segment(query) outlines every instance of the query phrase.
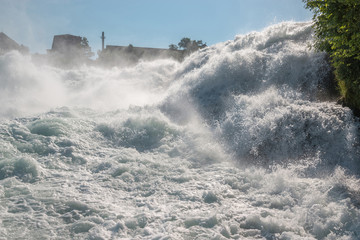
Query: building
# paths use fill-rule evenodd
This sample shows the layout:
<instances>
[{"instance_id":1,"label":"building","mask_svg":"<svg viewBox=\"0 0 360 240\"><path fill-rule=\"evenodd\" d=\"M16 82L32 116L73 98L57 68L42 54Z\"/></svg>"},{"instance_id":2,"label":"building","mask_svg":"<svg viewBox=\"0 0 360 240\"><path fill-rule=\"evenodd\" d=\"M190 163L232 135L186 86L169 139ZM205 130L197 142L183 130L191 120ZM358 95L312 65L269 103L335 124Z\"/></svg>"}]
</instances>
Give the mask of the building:
<instances>
[{"instance_id":1,"label":"building","mask_svg":"<svg viewBox=\"0 0 360 240\"><path fill-rule=\"evenodd\" d=\"M30 50L26 47L22 45L20 45L15 41L7 36L5 33L1 32L0 33L0 55L13 50L16 50L22 53L28 53L29 51Z\"/></svg>"},{"instance_id":2,"label":"building","mask_svg":"<svg viewBox=\"0 0 360 240\"><path fill-rule=\"evenodd\" d=\"M53 39L52 47L50 51L53 52L67 54L72 52L81 48L82 37L68 34L64 34L62 35L55 35Z\"/></svg>"},{"instance_id":3,"label":"building","mask_svg":"<svg viewBox=\"0 0 360 240\"><path fill-rule=\"evenodd\" d=\"M100 62L105 65L111 65L109 66L119 65L117 66L131 65L135 64L141 60L145 61L149 61L159 59L165 59L172 58L181 61L183 58L183 51L179 50L163 49L159 48L155 48L135 47L130 44L129 46L122 46L106 45L106 48L100 52L99 57Z\"/></svg>"},{"instance_id":4,"label":"building","mask_svg":"<svg viewBox=\"0 0 360 240\"><path fill-rule=\"evenodd\" d=\"M87 39L85 37L77 36L69 34L63 34L61 35L55 35L53 39L52 48L48 50L47 61L52 64L59 67L66 67L64 68L74 67L85 63L88 64L92 61L91 58L94 54L91 52L91 48L89 47Z\"/></svg>"}]
</instances>

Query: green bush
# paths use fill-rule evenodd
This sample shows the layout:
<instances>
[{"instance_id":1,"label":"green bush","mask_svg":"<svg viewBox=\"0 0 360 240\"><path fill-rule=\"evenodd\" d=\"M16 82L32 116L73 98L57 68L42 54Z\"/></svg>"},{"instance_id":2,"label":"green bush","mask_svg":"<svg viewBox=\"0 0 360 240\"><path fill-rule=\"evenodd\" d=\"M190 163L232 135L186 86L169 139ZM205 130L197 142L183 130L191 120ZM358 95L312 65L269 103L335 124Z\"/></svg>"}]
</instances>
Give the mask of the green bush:
<instances>
[{"instance_id":1,"label":"green bush","mask_svg":"<svg viewBox=\"0 0 360 240\"><path fill-rule=\"evenodd\" d=\"M332 63L335 69L335 74L344 103L351 108L358 114L360 113L360 0L303 0L305 7L315 12L313 18L316 38L315 47L321 51L325 51L330 55Z\"/></svg>"}]
</instances>

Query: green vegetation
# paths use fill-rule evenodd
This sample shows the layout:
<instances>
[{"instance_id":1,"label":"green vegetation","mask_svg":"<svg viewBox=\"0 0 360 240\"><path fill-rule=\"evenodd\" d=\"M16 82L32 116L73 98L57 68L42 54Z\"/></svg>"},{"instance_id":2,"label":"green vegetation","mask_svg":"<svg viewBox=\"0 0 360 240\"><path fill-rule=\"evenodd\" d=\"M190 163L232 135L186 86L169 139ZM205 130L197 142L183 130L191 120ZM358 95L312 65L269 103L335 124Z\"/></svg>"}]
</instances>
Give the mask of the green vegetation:
<instances>
[{"instance_id":1,"label":"green vegetation","mask_svg":"<svg viewBox=\"0 0 360 240\"><path fill-rule=\"evenodd\" d=\"M187 54L189 54L203 48L207 46L206 43L203 43L202 40L192 40L189 38L185 37L180 40L180 41L177 45L173 44L171 44L169 45L169 49L174 50L182 50Z\"/></svg>"},{"instance_id":2,"label":"green vegetation","mask_svg":"<svg viewBox=\"0 0 360 240\"><path fill-rule=\"evenodd\" d=\"M82 37L81 40L80 44L83 54L84 57L86 58L90 58L95 55L91 51L91 47L90 49L89 43L86 37Z\"/></svg>"},{"instance_id":3,"label":"green vegetation","mask_svg":"<svg viewBox=\"0 0 360 240\"><path fill-rule=\"evenodd\" d=\"M307 8L313 11L314 28L317 39L315 43L315 48L322 51L326 51L330 55L333 67L335 68L335 74L341 95L342 95L344 104L352 108L356 115L360 115L360 0L303 0Z\"/></svg>"}]
</instances>

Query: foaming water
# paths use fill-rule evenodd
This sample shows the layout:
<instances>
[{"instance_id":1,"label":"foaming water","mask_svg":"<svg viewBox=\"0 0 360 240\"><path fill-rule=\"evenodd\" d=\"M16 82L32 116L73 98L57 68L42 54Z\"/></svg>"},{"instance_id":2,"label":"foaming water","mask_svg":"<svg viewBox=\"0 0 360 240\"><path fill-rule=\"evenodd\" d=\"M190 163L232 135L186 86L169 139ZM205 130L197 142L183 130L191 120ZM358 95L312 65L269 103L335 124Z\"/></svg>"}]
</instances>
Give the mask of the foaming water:
<instances>
[{"instance_id":1,"label":"foaming water","mask_svg":"<svg viewBox=\"0 0 360 240\"><path fill-rule=\"evenodd\" d=\"M37 65L32 61L30 56L23 56L16 52L12 52L0 57L0 65L2 74L0 91L2 103L0 114L1 117L14 117L27 115L44 112L50 109L66 106L88 108L105 111L128 108L130 105L143 106L147 104L154 104L162 99L171 80L172 73L179 63L169 60L163 60L155 62L143 62L131 68L119 68L105 69L94 67L84 66L74 69L64 70L52 67L48 65Z\"/></svg>"},{"instance_id":2,"label":"foaming water","mask_svg":"<svg viewBox=\"0 0 360 240\"><path fill-rule=\"evenodd\" d=\"M108 69L86 66L66 70L34 63L31 58L12 52L0 57L0 98L2 102L0 109L0 239L360 239L359 125L350 110L330 102L319 101L331 93L328 89L330 69L323 54L311 51L308 47L312 40L311 23L282 23L247 35L236 36L234 40L211 46L191 55L181 63L170 60L142 62L133 67Z\"/></svg>"},{"instance_id":3,"label":"foaming water","mask_svg":"<svg viewBox=\"0 0 360 240\"><path fill-rule=\"evenodd\" d=\"M33 64L29 56L23 56L17 52L11 52L0 57L1 84L0 91L1 106L0 117L11 117L18 116L22 114L30 114L36 112L46 111L51 107L58 106L65 97L65 89L58 74L53 71L47 71L46 68Z\"/></svg>"}]
</instances>

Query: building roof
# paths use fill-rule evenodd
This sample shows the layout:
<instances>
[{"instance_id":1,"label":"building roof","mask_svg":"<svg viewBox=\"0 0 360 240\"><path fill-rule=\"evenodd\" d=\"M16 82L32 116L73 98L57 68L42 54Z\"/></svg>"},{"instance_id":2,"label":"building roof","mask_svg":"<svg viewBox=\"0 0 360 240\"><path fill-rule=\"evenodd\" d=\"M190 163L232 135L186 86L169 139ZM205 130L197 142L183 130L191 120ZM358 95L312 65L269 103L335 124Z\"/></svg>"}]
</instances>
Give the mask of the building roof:
<instances>
[{"instance_id":1,"label":"building roof","mask_svg":"<svg viewBox=\"0 0 360 240\"><path fill-rule=\"evenodd\" d=\"M7 36L5 33L1 32L0 33L0 49L5 50L21 50L22 47L15 41Z\"/></svg>"},{"instance_id":2,"label":"building roof","mask_svg":"<svg viewBox=\"0 0 360 240\"><path fill-rule=\"evenodd\" d=\"M121 50L127 48L129 48L131 46L131 48L135 49L139 49L153 51L167 51L170 49L161 48L157 48L141 47L135 47L131 45L128 46L124 46L110 45L106 45L106 49L113 50Z\"/></svg>"},{"instance_id":3,"label":"building roof","mask_svg":"<svg viewBox=\"0 0 360 240\"><path fill-rule=\"evenodd\" d=\"M55 35L53 39L52 50L51 48L52 51L63 52L70 51L76 48L80 47L81 41L82 38L79 36L77 36L69 34L63 34L61 35Z\"/></svg>"}]
</instances>

